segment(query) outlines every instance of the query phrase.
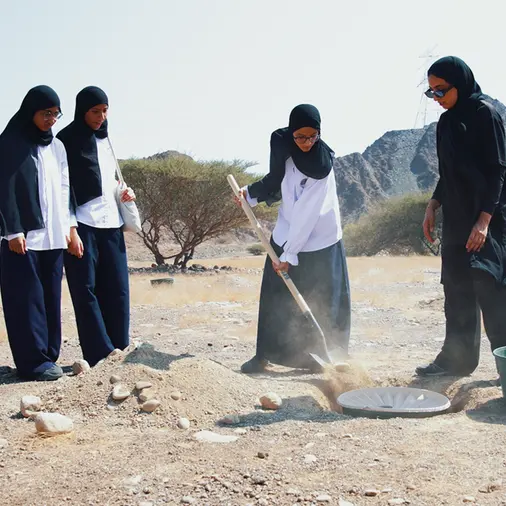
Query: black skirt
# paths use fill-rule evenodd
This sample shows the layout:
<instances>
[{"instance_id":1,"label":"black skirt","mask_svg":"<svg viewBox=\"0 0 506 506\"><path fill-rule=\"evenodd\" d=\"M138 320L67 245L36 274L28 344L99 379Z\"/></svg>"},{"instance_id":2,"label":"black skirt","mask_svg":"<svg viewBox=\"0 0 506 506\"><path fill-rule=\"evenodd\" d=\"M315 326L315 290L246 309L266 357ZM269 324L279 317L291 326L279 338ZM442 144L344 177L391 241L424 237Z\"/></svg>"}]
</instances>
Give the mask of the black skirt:
<instances>
[{"instance_id":1,"label":"black skirt","mask_svg":"<svg viewBox=\"0 0 506 506\"><path fill-rule=\"evenodd\" d=\"M266 359L273 363L289 367L304 368L314 365L309 353L315 353L324 357L322 340L320 334L312 329L283 281L273 269L271 259L267 257L264 270L260 298L256 354L259 359ZM325 334L327 349L331 351L338 349L347 355L349 342L351 317L350 290L345 253L341 240L335 244L319 251L298 253L299 265L290 267L289 274L299 291L306 301ZM271 244L279 257L284 250L274 243L271 238Z\"/></svg>"}]
</instances>

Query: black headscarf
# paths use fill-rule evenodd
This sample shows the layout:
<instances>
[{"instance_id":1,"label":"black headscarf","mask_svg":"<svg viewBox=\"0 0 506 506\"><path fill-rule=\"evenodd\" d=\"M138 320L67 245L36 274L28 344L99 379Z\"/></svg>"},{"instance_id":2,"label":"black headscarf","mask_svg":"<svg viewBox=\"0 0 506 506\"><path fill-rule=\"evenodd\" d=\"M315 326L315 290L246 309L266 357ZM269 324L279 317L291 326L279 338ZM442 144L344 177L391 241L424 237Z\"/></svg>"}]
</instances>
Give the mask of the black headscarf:
<instances>
[{"instance_id":1,"label":"black headscarf","mask_svg":"<svg viewBox=\"0 0 506 506\"><path fill-rule=\"evenodd\" d=\"M3 234L11 234L25 232L44 227L40 207L38 192L36 159L38 146L49 146L53 140L53 135L51 129L45 132L37 128L33 120L34 115L38 111L56 107L60 108L60 99L54 90L47 86L41 85L31 89L24 98L18 112L13 116L0 136L0 212L2 219Z\"/></svg>"},{"instance_id":2,"label":"black headscarf","mask_svg":"<svg viewBox=\"0 0 506 506\"><path fill-rule=\"evenodd\" d=\"M458 93L458 99L456 105L448 111L449 115L464 116L474 104L475 107L485 96L476 80L473 73L469 66L460 58L453 56L448 56L438 60L428 69L428 76L433 75L446 81L457 89Z\"/></svg>"},{"instance_id":3,"label":"black headscarf","mask_svg":"<svg viewBox=\"0 0 506 506\"><path fill-rule=\"evenodd\" d=\"M291 157L298 170L308 177L316 179L322 179L328 176L333 167L332 157L334 153L331 149L323 140L319 139L308 153L303 152L296 144L293 138L293 133L300 128L309 127L316 129L320 134L321 130L321 119L318 110L313 105L303 104L294 108L290 115L289 126L272 132L270 144L271 148L269 173L260 180L248 186L248 192L251 197L255 198L260 202L266 202L269 206L281 199L281 184L285 174L286 160Z\"/></svg>"},{"instance_id":4,"label":"black headscarf","mask_svg":"<svg viewBox=\"0 0 506 506\"><path fill-rule=\"evenodd\" d=\"M67 153L71 186L77 205L82 205L102 195L102 184L96 142L96 138L103 139L108 137L108 126L107 119L97 131L89 127L85 121L85 115L92 108L101 104L109 104L108 98L104 91L95 86L89 86L80 91L76 98L76 108L73 122L56 135L64 143Z\"/></svg>"},{"instance_id":5,"label":"black headscarf","mask_svg":"<svg viewBox=\"0 0 506 506\"><path fill-rule=\"evenodd\" d=\"M316 141L309 152L305 152L300 149L295 142L293 136L294 132L301 128L308 127L314 128L320 135L321 129L321 119L320 114L317 108L308 104L301 104L294 108L290 115L288 127L276 131L273 135L273 140L278 140L278 142L274 142L271 148L286 151L291 156L298 170L308 177L316 179L322 179L328 176L332 168L332 156L333 152L329 146L321 139Z\"/></svg>"}]
</instances>

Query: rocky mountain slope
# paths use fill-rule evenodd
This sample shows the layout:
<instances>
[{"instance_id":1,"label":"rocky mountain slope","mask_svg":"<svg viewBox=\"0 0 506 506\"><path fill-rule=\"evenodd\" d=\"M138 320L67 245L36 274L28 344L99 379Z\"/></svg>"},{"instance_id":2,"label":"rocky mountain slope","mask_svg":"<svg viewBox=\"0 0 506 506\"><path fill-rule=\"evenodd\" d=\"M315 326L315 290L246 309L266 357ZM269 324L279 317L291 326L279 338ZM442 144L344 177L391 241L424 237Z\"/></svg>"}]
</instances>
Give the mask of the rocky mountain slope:
<instances>
[{"instance_id":1,"label":"rocky mountain slope","mask_svg":"<svg viewBox=\"0 0 506 506\"><path fill-rule=\"evenodd\" d=\"M377 140L362 153L355 153L336 158L334 165L342 216L345 222L353 221L379 201L391 197L414 192L427 191L433 188L436 182L438 173L436 149L436 122L421 129L390 131ZM497 100L491 100L502 116L506 121L506 106Z\"/></svg>"}]
</instances>

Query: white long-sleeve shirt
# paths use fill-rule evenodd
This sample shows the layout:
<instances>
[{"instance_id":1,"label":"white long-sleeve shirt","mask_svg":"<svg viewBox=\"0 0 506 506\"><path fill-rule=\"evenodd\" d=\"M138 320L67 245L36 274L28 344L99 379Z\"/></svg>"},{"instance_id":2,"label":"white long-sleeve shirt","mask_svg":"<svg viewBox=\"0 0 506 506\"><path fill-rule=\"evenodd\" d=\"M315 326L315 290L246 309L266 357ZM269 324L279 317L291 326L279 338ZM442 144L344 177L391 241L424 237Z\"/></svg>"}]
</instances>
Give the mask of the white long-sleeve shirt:
<instances>
[{"instance_id":1,"label":"white long-sleeve shirt","mask_svg":"<svg viewBox=\"0 0 506 506\"><path fill-rule=\"evenodd\" d=\"M45 227L41 229L29 231L26 236L26 246L28 250L41 251L59 249L67 249L67 241L65 237L69 236L71 226L76 226L75 217L71 215L69 208L70 198L69 176L66 152L62 142L55 137L49 146L38 146L36 163L38 184L38 192L42 217ZM7 241L24 235L23 233L7 234Z\"/></svg>"},{"instance_id":2,"label":"white long-sleeve shirt","mask_svg":"<svg viewBox=\"0 0 506 506\"><path fill-rule=\"evenodd\" d=\"M84 224L97 228L120 228L123 224L116 197L117 188L119 184L115 177L116 169L116 161L107 138L103 139L96 138L98 159L100 170L102 186L102 195L78 207L76 211L77 221Z\"/></svg>"},{"instance_id":3,"label":"white long-sleeve shirt","mask_svg":"<svg viewBox=\"0 0 506 506\"><path fill-rule=\"evenodd\" d=\"M296 167L293 161L290 157L286 162L285 173L281 186L282 201L273 233L273 238L276 244L283 247L284 253L280 256L280 261L285 261L293 265L298 265L298 253L316 251L329 247L341 240L342 236L342 230L336 184L334 172L330 172L328 176L319 180L308 177L301 173ZM257 203L257 199L251 198L248 193L248 202L254 207Z\"/></svg>"}]
</instances>

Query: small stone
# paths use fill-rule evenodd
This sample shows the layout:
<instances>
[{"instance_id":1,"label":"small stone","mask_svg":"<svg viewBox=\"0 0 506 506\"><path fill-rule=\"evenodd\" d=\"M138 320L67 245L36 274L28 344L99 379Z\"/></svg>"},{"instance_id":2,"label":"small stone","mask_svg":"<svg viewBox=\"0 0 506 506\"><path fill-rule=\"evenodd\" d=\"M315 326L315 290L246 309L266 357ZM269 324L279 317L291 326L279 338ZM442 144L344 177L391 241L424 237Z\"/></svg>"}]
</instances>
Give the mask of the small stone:
<instances>
[{"instance_id":1,"label":"small stone","mask_svg":"<svg viewBox=\"0 0 506 506\"><path fill-rule=\"evenodd\" d=\"M155 391L151 388L147 389L146 389L141 392L138 397L141 402L146 402L151 400L154 399L155 395Z\"/></svg>"},{"instance_id":2,"label":"small stone","mask_svg":"<svg viewBox=\"0 0 506 506\"><path fill-rule=\"evenodd\" d=\"M178 419L177 425L178 427L183 430L188 430L190 427L190 421L186 418L182 417Z\"/></svg>"},{"instance_id":3,"label":"small stone","mask_svg":"<svg viewBox=\"0 0 506 506\"><path fill-rule=\"evenodd\" d=\"M122 354L122 350L118 349L114 349L108 356L107 358L112 358L121 354Z\"/></svg>"},{"instance_id":4,"label":"small stone","mask_svg":"<svg viewBox=\"0 0 506 506\"><path fill-rule=\"evenodd\" d=\"M141 408L144 412L151 413L155 411L161 404L161 402L155 399L152 399L147 401L142 404Z\"/></svg>"},{"instance_id":5,"label":"small stone","mask_svg":"<svg viewBox=\"0 0 506 506\"><path fill-rule=\"evenodd\" d=\"M42 407L42 403L40 398L35 396L23 396L20 403L20 410L23 416L29 418L35 416L36 412L40 411Z\"/></svg>"},{"instance_id":6,"label":"small stone","mask_svg":"<svg viewBox=\"0 0 506 506\"><path fill-rule=\"evenodd\" d=\"M116 375L112 375L110 378L110 383L113 384L119 383L121 380L120 376Z\"/></svg>"},{"instance_id":7,"label":"small stone","mask_svg":"<svg viewBox=\"0 0 506 506\"><path fill-rule=\"evenodd\" d=\"M364 493L365 496L368 497L375 497L379 495L380 493L380 491L376 489L366 489Z\"/></svg>"},{"instance_id":8,"label":"small stone","mask_svg":"<svg viewBox=\"0 0 506 506\"><path fill-rule=\"evenodd\" d=\"M416 487L413 485L407 485L406 488L407 490L412 491L416 490Z\"/></svg>"},{"instance_id":9,"label":"small stone","mask_svg":"<svg viewBox=\"0 0 506 506\"><path fill-rule=\"evenodd\" d=\"M91 368L89 364L86 360L81 359L74 362L72 366L72 368L74 375L78 375L89 371Z\"/></svg>"},{"instance_id":10,"label":"small stone","mask_svg":"<svg viewBox=\"0 0 506 506\"><path fill-rule=\"evenodd\" d=\"M67 433L72 432L73 428L73 421L69 418L63 415L56 413L39 413L35 418L35 427L38 433L42 433L52 435Z\"/></svg>"},{"instance_id":11,"label":"small stone","mask_svg":"<svg viewBox=\"0 0 506 506\"><path fill-rule=\"evenodd\" d=\"M182 496L181 503L184 504L195 504L196 502L196 501L193 497L189 496L184 496L183 498Z\"/></svg>"},{"instance_id":12,"label":"small stone","mask_svg":"<svg viewBox=\"0 0 506 506\"><path fill-rule=\"evenodd\" d=\"M238 428L234 430L234 433L239 435L243 435L247 434L248 431L246 429L242 428Z\"/></svg>"},{"instance_id":13,"label":"small stone","mask_svg":"<svg viewBox=\"0 0 506 506\"><path fill-rule=\"evenodd\" d=\"M471 496L464 496L463 498L463 502L466 503L475 503L476 501L475 497Z\"/></svg>"},{"instance_id":14,"label":"small stone","mask_svg":"<svg viewBox=\"0 0 506 506\"><path fill-rule=\"evenodd\" d=\"M388 501L388 505L391 506L398 506L402 505L407 504L405 499L401 498L393 498Z\"/></svg>"},{"instance_id":15,"label":"small stone","mask_svg":"<svg viewBox=\"0 0 506 506\"><path fill-rule=\"evenodd\" d=\"M259 498L257 504L260 506L269 506L269 502L264 498Z\"/></svg>"},{"instance_id":16,"label":"small stone","mask_svg":"<svg viewBox=\"0 0 506 506\"><path fill-rule=\"evenodd\" d=\"M154 506L154 503L147 501L144 501L140 502L138 506Z\"/></svg>"},{"instance_id":17,"label":"small stone","mask_svg":"<svg viewBox=\"0 0 506 506\"><path fill-rule=\"evenodd\" d=\"M135 385L136 390L141 391L152 387L152 383L145 381L138 381Z\"/></svg>"},{"instance_id":18,"label":"small stone","mask_svg":"<svg viewBox=\"0 0 506 506\"><path fill-rule=\"evenodd\" d=\"M304 463L309 464L315 463L317 461L317 457L316 456L311 454L308 454L304 456Z\"/></svg>"},{"instance_id":19,"label":"small stone","mask_svg":"<svg viewBox=\"0 0 506 506\"><path fill-rule=\"evenodd\" d=\"M486 485L486 486L481 487L479 490L480 493L488 494L501 489L502 487L502 482L494 482L496 483L491 483Z\"/></svg>"},{"instance_id":20,"label":"small stone","mask_svg":"<svg viewBox=\"0 0 506 506\"><path fill-rule=\"evenodd\" d=\"M0 438L0 450L4 449L8 447L8 441L6 439Z\"/></svg>"},{"instance_id":21,"label":"small stone","mask_svg":"<svg viewBox=\"0 0 506 506\"><path fill-rule=\"evenodd\" d=\"M176 391L171 393L171 398L176 401L181 399L182 395L181 393Z\"/></svg>"},{"instance_id":22,"label":"small stone","mask_svg":"<svg viewBox=\"0 0 506 506\"><path fill-rule=\"evenodd\" d=\"M263 486L267 484L267 479L262 476L260 476L256 475L258 476L253 476L252 479L253 484L257 485L261 485Z\"/></svg>"},{"instance_id":23,"label":"small stone","mask_svg":"<svg viewBox=\"0 0 506 506\"><path fill-rule=\"evenodd\" d=\"M220 420L220 423L226 425L236 425L240 423L240 419L238 415L236 414L231 414L226 416Z\"/></svg>"},{"instance_id":24,"label":"small stone","mask_svg":"<svg viewBox=\"0 0 506 506\"><path fill-rule=\"evenodd\" d=\"M349 434L345 434L341 437L344 439L353 439L353 435L348 433Z\"/></svg>"},{"instance_id":25,"label":"small stone","mask_svg":"<svg viewBox=\"0 0 506 506\"><path fill-rule=\"evenodd\" d=\"M265 452L258 452L257 457L261 459L265 459L267 458L269 454Z\"/></svg>"},{"instance_id":26,"label":"small stone","mask_svg":"<svg viewBox=\"0 0 506 506\"><path fill-rule=\"evenodd\" d=\"M326 494L322 494L317 496L316 499L317 502L331 502L331 496Z\"/></svg>"},{"instance_id":27,"label":"small stone","mask_svg":"<svg viewBox=\"0 0 506 506\"><path fill-rule=\"evenodd\" d=\"M341 498L340 497L338 504L338 506L354 506L354 504Z\"/></svg>"},{"instance_id":28,"label":"small stone","mask_svg":"<svg viewBox=\"0 0 506 506\"><path fill-rule=\"evenodd\" d=\"M102 380L98 380L96 384L98 386L102 386L104 384Z\"/></svg>"},{"instance_id":29,"label":"small stone","mask_svg":"<svg viewBox=\"0 0 506 506\"><path fill-rule=\"evenodd\" d=\"M273 392L270 392L260 397L260 401L262 408L270 410L277 410L281 407L282 403L281 397L277 394Z\"/></svg>"},{"instance_id":30,"label":"small stone","mask_svg":"<svg viewBox=\"0 0 506 506\"><path fill-rule=\"evenodd\" d=\"M234 442L239 438L236 436L231 436L219 434L215 433L211 431L204 430L199 432L195 434L195 438L199 441L203 442L216 443L229 443Z\"/></svg>"},{"instance_id":31,"label":"small stone","mask_svg":"<svg viewBox=\"0 0 506 506\"><path fill-rule=\"evenodd\" d=\"M128 398L131 394L130 390L128 390L125 386L120 383L119 383L114 386L112 394L112 398L117 401L122 401Z\"/></svg>"}]
</instances>

